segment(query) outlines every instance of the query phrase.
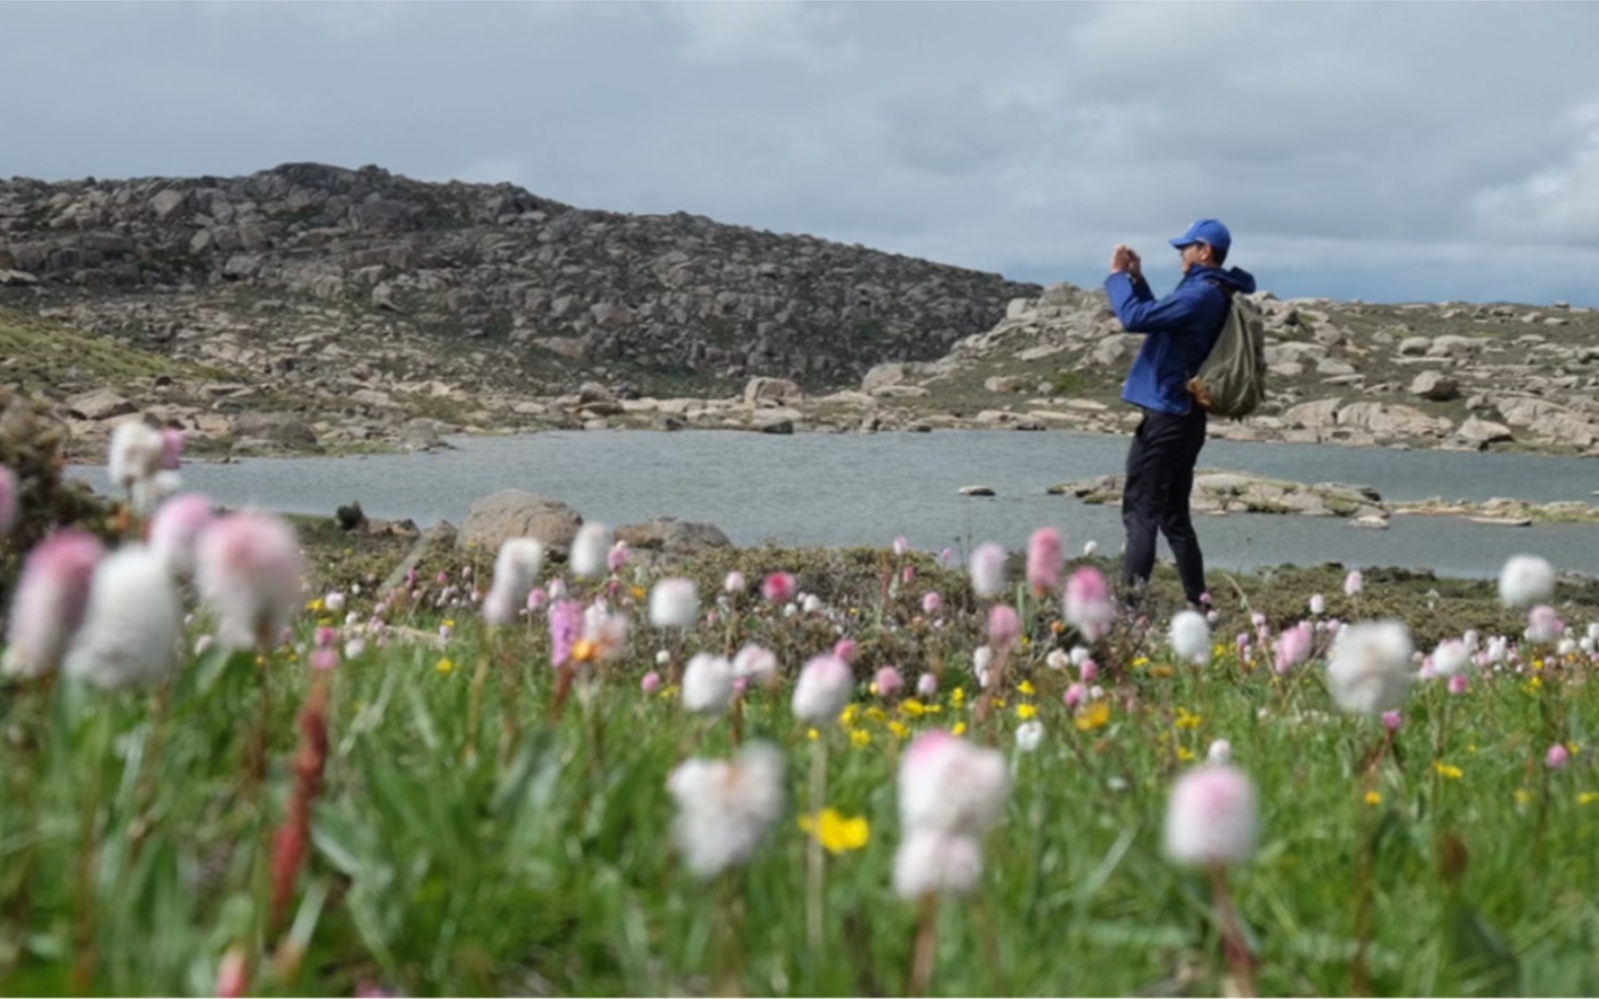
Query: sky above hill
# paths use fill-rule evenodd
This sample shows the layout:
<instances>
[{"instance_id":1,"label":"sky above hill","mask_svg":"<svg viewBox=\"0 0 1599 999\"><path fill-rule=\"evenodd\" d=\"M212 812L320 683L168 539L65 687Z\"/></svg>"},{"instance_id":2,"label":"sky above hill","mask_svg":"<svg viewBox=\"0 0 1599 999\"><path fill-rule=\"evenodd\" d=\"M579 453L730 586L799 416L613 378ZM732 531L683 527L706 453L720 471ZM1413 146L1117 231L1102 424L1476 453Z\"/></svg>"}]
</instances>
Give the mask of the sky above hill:
<instances>
[{"instance_id":1,"label":"sky above hill","mask_svg":"<svg viewBox=\"0 0 1599 999\"><path fill-rule=\"evenodd\" d=\"M1164 244L1197 217L1220 216L1235 232L1233 260L1282 297L1599 303L1599 78L1591 67L1599 4L883 3L0 3L0 65L26 86L0 101L0 175L59 179L245 174L293 160L380 166L415 178L514 182L537 194L583 207L634 212L688 211L728 223L824 237L1043 282L1098 283L1117 241L1138 248L1158 289L1176 280L1177 255Z\"/></svg>"}]
</instances>

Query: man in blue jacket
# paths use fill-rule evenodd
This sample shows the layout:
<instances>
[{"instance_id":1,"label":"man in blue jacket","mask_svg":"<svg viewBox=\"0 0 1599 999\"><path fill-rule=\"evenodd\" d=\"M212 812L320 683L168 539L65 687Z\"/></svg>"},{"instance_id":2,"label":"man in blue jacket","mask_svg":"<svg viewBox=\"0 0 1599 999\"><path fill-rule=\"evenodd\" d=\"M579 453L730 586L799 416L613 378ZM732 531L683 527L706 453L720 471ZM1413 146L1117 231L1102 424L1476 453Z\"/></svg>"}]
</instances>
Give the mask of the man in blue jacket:
<instances>
[{"instance_id":1,"label":"man in blue jacket","mask_svg":"<svg viewBox=\"0 0 1599 999\"><path fill-rule=\"evenodd\" d=\"M1171 294L1157 300L1142 275L1140 257L1124 244L1116 247L1105 287L1117 316L1127 332L1147 335L1124 385L1122 399L1144 410L1128 453L1122 515L1127 538L1122 572L1123 582L1135 596L1149 580L1155 562L1157 530L1165 536L1174 556L1188 604L1201 609L1206 596L1203 558L1189 512L1195 465L1206 438L1207 414L1193 399L1187 386L1219 338L1228 314L1231 294L1254 292L1255 278L1239 268L1221 269L1232 244L1229 229L1214 218L1196 221L1183 236L1169 241L1181 253L1183 277Z\"/></svg>"}]
</instances>

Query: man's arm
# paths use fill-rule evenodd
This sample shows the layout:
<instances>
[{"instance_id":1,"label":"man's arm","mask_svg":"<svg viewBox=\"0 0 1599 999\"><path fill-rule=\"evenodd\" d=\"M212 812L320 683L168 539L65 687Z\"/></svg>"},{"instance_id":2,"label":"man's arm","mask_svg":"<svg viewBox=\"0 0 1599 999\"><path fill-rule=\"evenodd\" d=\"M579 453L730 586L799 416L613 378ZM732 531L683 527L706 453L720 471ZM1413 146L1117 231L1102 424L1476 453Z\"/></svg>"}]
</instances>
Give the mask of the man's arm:
<instances>
[{"instance_id":1,"label":"man's arm","mask_svg":"<svg viewBox=\"0 0 1599 999\"><path fill-rule=\"evenodd\" d=\"M1214 307L1206 286L1191 286L1156 301L1147 284L1136 280L1126 273L1113 273L1106 279L1105 287L1118 318L1128 333L1155 333L1192 328L1196 320L1208 314Z\"/></svg>"}]
</instances>

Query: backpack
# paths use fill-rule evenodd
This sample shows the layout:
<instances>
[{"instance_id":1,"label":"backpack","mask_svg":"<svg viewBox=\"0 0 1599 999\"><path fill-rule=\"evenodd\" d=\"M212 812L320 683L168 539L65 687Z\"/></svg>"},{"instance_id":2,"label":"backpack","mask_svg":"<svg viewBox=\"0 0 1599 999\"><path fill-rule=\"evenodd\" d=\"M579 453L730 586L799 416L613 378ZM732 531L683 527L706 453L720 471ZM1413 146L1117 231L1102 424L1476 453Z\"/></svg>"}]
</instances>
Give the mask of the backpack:
<instances>
[{"instance_id":1,"label":"backpack","mask_svg":"<svg viewBox=\"0 0 1599 999\"><path fill-rule=\"evenodd\" d=\"M1210 414L1238 419L1251 414L1264 400L1266 371L1264 321L1258 306L1245 296L1223 288L1229 300L1229 308L1220 336L1196 374L1186 385L1197 403Z\"/></svg>"}]
</instances>

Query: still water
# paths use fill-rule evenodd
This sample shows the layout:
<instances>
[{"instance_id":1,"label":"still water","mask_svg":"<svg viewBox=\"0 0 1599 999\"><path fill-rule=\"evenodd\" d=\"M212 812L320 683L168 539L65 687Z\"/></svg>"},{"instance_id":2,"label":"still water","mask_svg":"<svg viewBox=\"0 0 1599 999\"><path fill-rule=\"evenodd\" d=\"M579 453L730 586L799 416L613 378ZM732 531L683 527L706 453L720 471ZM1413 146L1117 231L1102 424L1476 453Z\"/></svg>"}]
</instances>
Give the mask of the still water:
<instances>
[{"instance_id":1,"label":"still water","mask_svg":"<svg viewBox=\"0 0 1599 999\"><path fill-rule=\"evenodd\" d=\"M1092 539L1108 554L1121 547L1120 512L1043 491L1061 481L1121 471L1128 438L1055 431L1032 433L994 431L775 436L733 431L651 432L572 431L515 437L451 438L452 449L436 453L328 458L247 459L232 465L186 464L184 485L228 506L249 504L285 512L331 515L336 506L358 500L371 517L461 523L474 500L502 488L525 489L564 501L589 519L616 525L664 516L715 523L738 544L885 544L902 534L917 548L967 550L986 539L1019 549L1033 529L1050 524L1062 529L1073 552ZM1599 574L1599 526L1548 525L1520 528L1484 526L1453 518L1394 517L1390 530L1361 529L1339 519L1260 515L1200 516L1197 525L1210 567L1221 569L1335 561L1351 566L1428 567L1446 576L1493 576L1506 557L1521 552L1540 553L1561 569ZM1386 500L1520 498L1537 502L1589 499L1599 484L1599 464L1588 460L1490 454L1211 441L1201 456L1200 467L1246 471L1306 482L1336 481L1376 487ZM104 468L78 465L71 473L106 489ZM958 496L959 486L990 485L998 495L981 499Z\"/></svg>"}]
</instances>

